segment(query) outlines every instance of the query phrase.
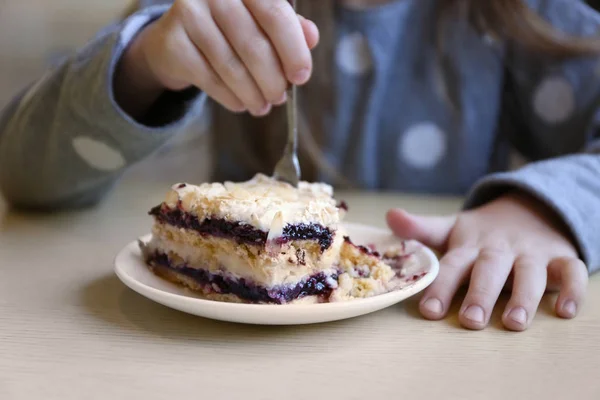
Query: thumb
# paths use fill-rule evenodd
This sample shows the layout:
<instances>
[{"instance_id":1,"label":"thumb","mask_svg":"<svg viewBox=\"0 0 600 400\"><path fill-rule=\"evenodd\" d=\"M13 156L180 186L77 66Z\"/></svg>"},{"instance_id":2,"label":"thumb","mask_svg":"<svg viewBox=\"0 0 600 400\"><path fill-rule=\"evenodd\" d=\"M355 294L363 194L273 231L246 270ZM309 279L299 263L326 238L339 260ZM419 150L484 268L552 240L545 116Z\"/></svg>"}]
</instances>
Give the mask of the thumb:
<instances>
[{"instance_id":1,"label":"thumb","mask_svg":"<svg viewBox=\"0 0 600 400\"><path fill-rule=\"evenodd\" d=\"M388 225L395 235L403 239L410 240L415 240L420 242L427 246L440 251L443 251L456 220L455 216L445 217L421 216L413 215L401 209L393 209L388 212L386 217Z\"/></svg>"}]
</instances>

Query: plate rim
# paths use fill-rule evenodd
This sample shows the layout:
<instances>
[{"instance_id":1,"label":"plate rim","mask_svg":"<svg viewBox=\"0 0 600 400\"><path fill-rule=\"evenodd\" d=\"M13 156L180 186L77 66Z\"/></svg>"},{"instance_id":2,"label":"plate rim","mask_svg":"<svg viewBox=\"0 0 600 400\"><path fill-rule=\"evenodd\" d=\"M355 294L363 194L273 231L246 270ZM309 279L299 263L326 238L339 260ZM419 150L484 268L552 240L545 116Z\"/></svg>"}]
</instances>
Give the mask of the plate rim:
<instances>
[{"instance_id":1,"label":"plate rim","mask_svg":"<svg viewBox=\"0 0 600 400\"><path fill-rule=\"evenodd\" d=\"M419 251L425 255L429 261L430 269L427 274L417 281L401 289L366 298L356 299L345 301L326 303L296 304L256 304L225 302L194 297L181 293L173 293L151 286L136 279L125 271L120 260L132 253L139 240L152 236L149 234L145 234L130 242L121 249L114 258L114 271L118 278L128 287L144 297L149 297L146 291L157 296L163 296L174 301L183 302L194 304L198 307L207 307L220 308L224 310L242 308L249 311L263 311L267 310L271 313L287 313L291 311L300 312L308 310L313 310L317 307L324 312L348 307L349 304L368 306L373 303L380 303L398 297L402 297L408 291L416 290L416 292L407 296L399 302L423 291L436 279L439 273L439 259L431 249L419 242L412 240L407 241L419 243ZM367 230L393 235L389 230L360 223L346 222L342 225L348 229ZM155 298L149 298L156 302Z\"/></svg>"}]
</instances>

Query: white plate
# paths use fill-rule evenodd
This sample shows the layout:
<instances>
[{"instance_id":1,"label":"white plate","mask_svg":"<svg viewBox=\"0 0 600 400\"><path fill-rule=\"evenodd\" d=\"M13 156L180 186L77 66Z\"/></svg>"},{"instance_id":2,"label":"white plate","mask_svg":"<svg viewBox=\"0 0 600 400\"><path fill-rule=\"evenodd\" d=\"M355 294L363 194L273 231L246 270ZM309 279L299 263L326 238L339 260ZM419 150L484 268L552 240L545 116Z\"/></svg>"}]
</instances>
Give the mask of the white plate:
<instances>
[{"instance_id":1,"label":"white plate","mask_svg":"<svg viewBox=\"0 0 600 400\"><path fill-rule=\"evenodd\" d=\"M419 272L427 273L424 277L404 288L388 293L364 299L359 299L345 302L314 304L268 305L239 304L205 300L195 295L188 290L166 281L152 274L145 265L137 241L126 246L115 258L115 272L124 284L141 295L168 307L202 317L230 322L265 325L293 325L319 323L351 318L378 311L398 303L420 292L430 285L437 276L439 269L438 259L431 250L423 246L415 246ZM381 249L399 241L389 231L368 226L355 224L345 224L348 234L356 244L373 244ZM147 241L150 235L141 239Z\"/></svg>"}]
</instances>

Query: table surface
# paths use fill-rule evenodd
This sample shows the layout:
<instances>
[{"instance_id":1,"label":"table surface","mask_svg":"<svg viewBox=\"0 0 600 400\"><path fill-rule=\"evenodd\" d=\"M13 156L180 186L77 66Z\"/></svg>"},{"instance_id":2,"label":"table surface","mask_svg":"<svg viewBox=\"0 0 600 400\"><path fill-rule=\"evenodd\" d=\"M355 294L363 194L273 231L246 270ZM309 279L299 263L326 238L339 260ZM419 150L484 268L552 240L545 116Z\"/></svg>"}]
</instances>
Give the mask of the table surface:
<instances>
[{"instance_id":1,"label":"table surface","mask_svg":"<svg viewBox=\"0 0 600 400\"><path fill-rule=\"evenodd\" d=\"M553 296L546 297L530 331L515 334L502 329L497 312L489 328L479 333L461 329L454 315L438 323L420 319L415 298L372 315L328 324L293 327L268 327L237 325L198 318L157 305L126 288L113 274L113 257L127 243L148 232L151 222L145 211L160 201L170 183L140 179L125 181L96 209L50 215L12 214L0 201L0 399L151 399L180 398L233 399L503 399L509 397L516 399L600 399L600 278L591 278L588 300L579 317L573 321L561 321L552 315ZM446 213L458 210L460 200L367 194L343 194L352 208L347 220L384 226L384 211L398 205L416 213Z\"/></svg>"}]
</instances>

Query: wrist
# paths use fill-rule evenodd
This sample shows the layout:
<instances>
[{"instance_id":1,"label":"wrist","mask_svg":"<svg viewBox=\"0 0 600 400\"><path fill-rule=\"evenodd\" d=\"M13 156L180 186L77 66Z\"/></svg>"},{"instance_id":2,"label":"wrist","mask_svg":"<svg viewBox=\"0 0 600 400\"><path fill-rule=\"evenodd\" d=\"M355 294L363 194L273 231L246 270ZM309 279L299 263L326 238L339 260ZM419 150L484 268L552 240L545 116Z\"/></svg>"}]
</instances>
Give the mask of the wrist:
<instances>
[{"instance_id":1,"label":"wrist","mask_svg":"<svg viewBox=\"0 0 600 400\"><path fill-rule=\"evenodd\" d=\"M146 112L156 101L167 88L161 82L152 69L145 48L148 46L149 36L153 23L141 30L131 42L127 49L123 53L116 67L113 84L113 88L116 101L123 110L135 119L142 118Z\"/></svg>"},{"instance_id":2,"label":"wrist","mask_svg":"<svg viewBox=\"0 0 600 400\"><path fill-rule=\"evenodd\" d=\"M548 204L529 192L521 189L514 188L497 199L497 201L509 201L516 205L525 209L529 212L545 222L549 228L557 232L572 245L574 252L578 253L577 245L577 241L569 227L559 213Z\"/></svg>"}]
</instances>

